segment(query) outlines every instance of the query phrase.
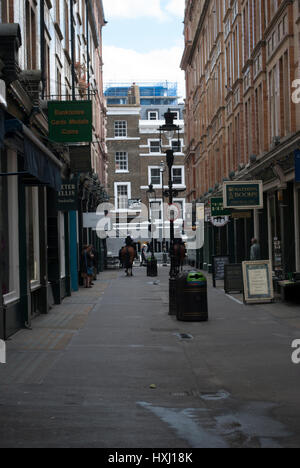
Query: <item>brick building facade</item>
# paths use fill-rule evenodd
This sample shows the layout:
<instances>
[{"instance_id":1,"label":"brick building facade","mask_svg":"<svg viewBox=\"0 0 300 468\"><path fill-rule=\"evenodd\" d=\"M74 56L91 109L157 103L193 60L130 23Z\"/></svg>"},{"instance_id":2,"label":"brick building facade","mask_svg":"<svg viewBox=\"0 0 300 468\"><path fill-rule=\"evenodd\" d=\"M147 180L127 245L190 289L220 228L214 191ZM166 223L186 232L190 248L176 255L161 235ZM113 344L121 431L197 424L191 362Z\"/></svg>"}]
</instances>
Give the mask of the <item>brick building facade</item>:
<instances>
[{"instance_id":1,"label":"brick building facade","mask_svg":"<svg viewBox=\"0 0 300 468\"><path fill-rule=\"evenodd\" d=\"M187 0L185 14L185 48L181 64L186 73L186 163L188 200L200 200L208 204L212 195L221 195L223 180L262 180L264 185L264 210L251 212L251 219L235 219L219 232L207 224L206 229L207 240L204 251L204 263L211 263L211 253L228 252L235 262L249 258L250 238L254 235L259 238L264 258L272 258L274 269L290 271L300 270L299 218L300 186L295 180L294 153L299 147L300 125L300 107L293 102L294 82L299 76L299 29L300 7L299 2L288 0L269 1L257 0L226 0L222 2L207 0ZM280 256L276 260L274 244L279 241L281 246Z\"/></svg>"},{"instance_id":2,"label":"brick building facade","mask_svg":"<svg viewBox=\"0 0 300 468\"><path fill-rule=\"evenodd\" d=\"M168 186L168 178L165 152L171 145L176 150L173 171L174 187L182 191L175 201L178 205L178 214L183 221L185 205L185 190L184 143L183 104L178 104L176 96L169 96L157 95L150 89L143 93L143 89L136 84L126 89L126 96L121 88L110 88L106 94L108 101L108 120L107 141L109 160L108 185L110 200L119 216L127 216L129 221L140 215L139 202L148 207L147 191L151 183L156 193L156 200L150 200L151 206L151 217L155 216L160 224L158 237L163 238L162 221L165 215L162 210L162 184L166 190ZM164 140L161 148L158 127L164 123L164 114L170 109L175 113L178 123L182 129L180 136L180 148L177 147L176 134L173 141ZM147 216L142 222L148 223ZM160 245L156 245L156 250L160 249ZM162 100L168 102L161 104Z\"/></svg>"},{"instance_id":3,"label":"brick building facade","mask_svg":"<svg viewBox=\"0 0 300 468\"><path fill-rule=\"evenodd\" d=\"M105 194L107 162L105 138L106 111L102 80L102 29L106 23L104 15L102 0L63 1L3 0L0 4L0 238L0 338L7 338L23 326L30 327L32 319L38 314L47 313L54 303L59 303L77 289L81 277L79 259L83 244L88 242L97 245L102 261L104 256L99 242L92 230L83 228L83 212L93 211ZM48 102L52 101L91 100L93 107L92 142L61 143L49 139ZM74 197L72 208L59 203L59 195L70 200Z\"/></svg>"}]
</instances>

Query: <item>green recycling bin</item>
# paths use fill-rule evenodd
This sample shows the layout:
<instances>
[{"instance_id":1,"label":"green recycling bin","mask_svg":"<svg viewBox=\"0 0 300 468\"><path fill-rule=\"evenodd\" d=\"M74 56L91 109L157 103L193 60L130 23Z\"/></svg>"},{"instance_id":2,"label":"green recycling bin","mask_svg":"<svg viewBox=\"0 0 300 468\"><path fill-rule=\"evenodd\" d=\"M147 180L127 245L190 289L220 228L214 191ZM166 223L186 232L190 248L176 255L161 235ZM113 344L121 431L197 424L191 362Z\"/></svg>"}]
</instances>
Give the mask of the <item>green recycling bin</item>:
<instances>
[{"instance_id":1,"label":"green recycling bin","mask_svg":"<svg viewBox=\"0 0 300 468\"><path fill-rule=\"evenodd\" d=\"M177 282L177 303L176 312L177 320L182 321L195 321L199 322L208 320L207 281L207 280L201 271L191 270L193 271L186 271L179 276Z\"/></svg>"}]
</instances>

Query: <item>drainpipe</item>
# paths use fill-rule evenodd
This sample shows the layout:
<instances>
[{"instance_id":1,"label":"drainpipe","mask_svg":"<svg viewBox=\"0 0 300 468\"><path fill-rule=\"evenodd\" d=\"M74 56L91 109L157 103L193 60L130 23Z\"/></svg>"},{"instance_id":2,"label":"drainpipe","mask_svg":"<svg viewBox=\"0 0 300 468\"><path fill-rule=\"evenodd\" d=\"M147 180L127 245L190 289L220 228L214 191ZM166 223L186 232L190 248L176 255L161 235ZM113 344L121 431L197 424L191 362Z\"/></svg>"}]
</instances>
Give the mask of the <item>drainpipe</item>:
<instances>
[{"instance_id":1,"label":"drainpipe","mask_svg":"<svg viewBox=\"0 0 300 468\"><path fill-rule=\"evenodd\" d=\"M287 206L284 203L284 192L287 188L287 183L285 177L284 171L280 165L276 163L272 168L273 172L278 178L280 182L278 188L278 200L280 204L280 222L281 240L282 262L282 269L283 279L286 279L287 271L286 261L285 232L285 214Z\"/></svg>"},{"instance_id":2,"label":"drainpipe","mask_svg":"<svg viewBox=\"0 0 300 468\"><path fill-rule=\"evenodd\" d=\"M75 43L74 19L74 15L73 0L70 0L70 18L71 38L71 65L72 85L72 99L74 100L76 99L75 92L75 51L74 47Z\"/></svg>"},{"instance_id":3,"label":"drainpipe","mask_svg":"<svg viewBox=\"0 0 300 468\"><path fill-rule=\"evenodd\" d=\"M88 100L90 100L90 65L89 46L89 0L86 0L86 37L87 45L86 43L87 53L87 76L88 94Z\"/></svg>"},{"instance_id":4,"label":"drainpipe","mask_svg":"<svg viewBox=\"0 0 300 468\"><path fill-rule=\"evenodd\" d=\"M296 267L296 272L300 271L300 236L299 231L300 227L299 218L299 200L298 193L299 187L294 182L294 210L295 230L295 247Z\"/></svg>"},{"instance_id":5,"label":"drainpipe","mask_svg":"<svg viewBox=\"0 0 300 468\"><path fill-rule=\"evenodd\" d=\"M46 81L45 70L45 28L44 7L44 0L40 0L40 44L41 42L40 56L41 76L42 86L41 97L43 101L45 94Z\"/></svg>"}]
</instances>

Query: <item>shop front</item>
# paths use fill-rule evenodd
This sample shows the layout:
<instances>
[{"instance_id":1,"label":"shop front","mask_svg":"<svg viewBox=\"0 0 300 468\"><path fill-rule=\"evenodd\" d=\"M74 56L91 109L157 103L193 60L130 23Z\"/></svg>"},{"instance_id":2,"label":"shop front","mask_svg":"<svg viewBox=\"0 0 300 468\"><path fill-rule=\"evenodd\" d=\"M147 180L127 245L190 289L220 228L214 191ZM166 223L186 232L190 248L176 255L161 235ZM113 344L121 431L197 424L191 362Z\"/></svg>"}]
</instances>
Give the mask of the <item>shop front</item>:
<instances>
[{"instance_id":1,"label":"shop front","mask_svg":"<svg viewBox=\"0 0 300 468\"><path fill-rule=\"evenodd\" d=\"M268 232L269 258L272 260L273 270L278 278L285 278L290 274L299 269L299 232L297 229L297 224L299 227L299 190L293 182L288 182L285 189L279 189L268 192Z\"/></svg>"},{"instance_id":2,"label":"shop front","mask_svg":"<svg viewBox=\"0 0 300 468\"><path fill-rule=\"evenodd\" d=\"M41 313L47 313L49 309L50 298L48 277L47 207L47 190L59 191L61 183L61 170L64 164L19 120L6 115L3 135L5 144L1 150L0 205L1 264L0 273L2 306L0 312L0 327L1 338L6 339L22 327L30 327L34 316Z\"/></svg>"}]
</instances>

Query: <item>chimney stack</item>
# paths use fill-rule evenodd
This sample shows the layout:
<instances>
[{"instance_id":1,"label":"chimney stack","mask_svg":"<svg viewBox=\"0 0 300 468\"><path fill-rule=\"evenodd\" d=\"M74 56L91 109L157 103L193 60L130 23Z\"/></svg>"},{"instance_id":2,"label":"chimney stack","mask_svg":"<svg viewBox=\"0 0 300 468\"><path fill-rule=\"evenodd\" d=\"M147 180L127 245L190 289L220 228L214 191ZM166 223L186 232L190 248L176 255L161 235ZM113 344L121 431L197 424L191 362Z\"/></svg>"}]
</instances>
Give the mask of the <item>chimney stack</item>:
<instances>
[{"instance_id":1,"label":"chimney stack","mask_svg":"<svg viewBox=\"0 0 300 468\"><path fill-rule=\"evenodd\" d=\"M128 103L129 105L133 105L140 106L140 93L139 86L135 84L134 82L128 92Z\"/></svg>"}]
</instances>

